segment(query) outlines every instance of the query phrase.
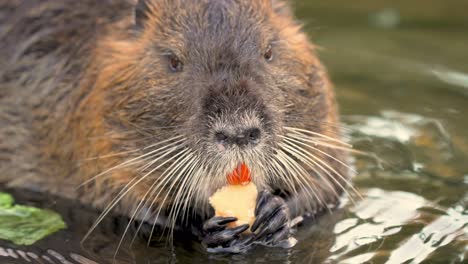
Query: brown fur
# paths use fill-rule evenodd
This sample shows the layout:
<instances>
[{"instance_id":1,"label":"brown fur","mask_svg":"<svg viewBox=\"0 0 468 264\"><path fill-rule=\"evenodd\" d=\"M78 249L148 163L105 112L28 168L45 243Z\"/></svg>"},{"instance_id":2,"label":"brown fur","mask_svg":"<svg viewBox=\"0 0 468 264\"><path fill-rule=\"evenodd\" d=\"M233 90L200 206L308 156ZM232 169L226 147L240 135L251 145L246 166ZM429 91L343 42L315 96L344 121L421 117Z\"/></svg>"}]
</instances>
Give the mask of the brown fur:
<instances>
[{"instance_id":1,"label":"brown fur","mask_svg":"<svg viewBox=\"0 0 468 264\"><path fill-rule=\"evenodd\" d=\"M144 150L122 155L115 154L142 148L179 134L187 138L186 147L201 157L206 173L211 172L208 161L219 161L215 147L210 141L212 126L207 117L213 113L211 107L228 97L227 103L220 104L226 120L216 119L220 126L262 121L266 136L260 145L262 157L254 157L254 152L233 154L211 174L199 180L195 198L200 208L205 208L207 198L225 181L224 177L243 156L252 169L260 188L293 192L278 180L271 182L259 164L266 162L277 146L286 125L304 128L339 138L338 121L333 90L325 71L299 24L295 22L290 9L283 1L259 0L151 0L143 1L135 20L133 1L117 0L74 0L26 1L15 0L0 5L0 182L13 187L26 187L54 193L103 208L134 178L141 176L136 169L144 163L112 171L78 189L81 184L103 171L142 154ZM118 205L122 214L131 215L132 210L169 163L133 188ZM318 202L298 193L291 198L300 212L321 209ZM309 180L316 184L318 194L328 203L335 203L337 198L318 178L311 176ZM185 63L183 72L173 73L168 70L167 51L176 55ZM262 53L274 39L274 60L269 64L262 61ZM334 161L317 154L345 175L345 169ZM340 151L323 148L337 158L344 157ZM169 207L176 192L172 191L165 206ZM203 105L206 100L215 100L208 106ZM222 91L217 88L222 82L226 88ZM228 106L239 99L239 104Z\"/></svg>"}]
</instances>

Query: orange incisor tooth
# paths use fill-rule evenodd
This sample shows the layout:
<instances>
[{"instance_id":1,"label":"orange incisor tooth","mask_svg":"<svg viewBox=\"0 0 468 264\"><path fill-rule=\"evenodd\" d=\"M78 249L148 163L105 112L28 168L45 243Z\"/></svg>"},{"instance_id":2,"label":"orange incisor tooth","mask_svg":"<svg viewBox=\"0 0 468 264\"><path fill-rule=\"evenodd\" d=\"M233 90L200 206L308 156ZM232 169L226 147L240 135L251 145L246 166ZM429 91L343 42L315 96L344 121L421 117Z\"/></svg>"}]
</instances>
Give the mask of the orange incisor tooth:
<instances>
[{"instance_id":1,"label":"orange incisor tooth","mask_svg":"<svg viewBox=\"0 0 468 264\"><path fill-rule=\"evenodd\" d=\"M244 163L240 163L239 165L231 174L227 175L227 180L230 185L245 185L250 183L251 181L251 176L250 171L246 164Z\"/></svg>"}]
</instances>

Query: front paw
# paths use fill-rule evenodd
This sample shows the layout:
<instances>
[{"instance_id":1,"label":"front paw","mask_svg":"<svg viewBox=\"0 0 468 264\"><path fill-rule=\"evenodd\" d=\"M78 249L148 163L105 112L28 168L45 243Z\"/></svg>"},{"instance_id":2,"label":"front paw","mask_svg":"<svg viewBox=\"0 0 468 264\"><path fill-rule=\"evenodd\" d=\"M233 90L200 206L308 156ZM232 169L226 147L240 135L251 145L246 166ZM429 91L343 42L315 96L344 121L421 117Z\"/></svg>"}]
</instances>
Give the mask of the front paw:
<instances>
[{"instance_id":1,"label":"front paw","mask_svg":"<svg viewBox=\"0 0 468 264\"><path fill-rule=\"evenodd\" d=\"M228 228L227 224L237 221L237 218L233 217L214 217L205 222L203 227L204 237L202 242L209 248L216 248L220 247L225 248L233 247L234 246L239 247L243 244L249 242L246 240L241 240L240 235L250 227L246 224L233 228Z\"/></svg>"},{"instance_id":2,"label":"front paw","mask_svg":"<svg viewBox=\"0 0 468 264\"><path fill-rule=\"evenodd\" d=\"M255 212L256 219L252 226L251 230L256 233L256 240L271 246L281 246L285 244L284 242L288 240L291 236L290 217L290 213L285 200L266 191L262 191L259 195Z\"/></svg>"}]
</instances>

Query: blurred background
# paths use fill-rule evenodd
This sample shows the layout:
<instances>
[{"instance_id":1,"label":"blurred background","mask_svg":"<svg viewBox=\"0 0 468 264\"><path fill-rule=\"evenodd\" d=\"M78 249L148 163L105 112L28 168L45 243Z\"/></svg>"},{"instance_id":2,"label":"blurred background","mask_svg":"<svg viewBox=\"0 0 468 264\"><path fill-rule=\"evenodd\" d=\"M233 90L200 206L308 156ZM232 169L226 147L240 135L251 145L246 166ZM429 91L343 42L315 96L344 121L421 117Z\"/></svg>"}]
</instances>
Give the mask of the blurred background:
<instances>
[{"instance_id":1,"label":"blurred background","mask_svg":"<svg viewBox=\"0 0 468 264\"><path fill-rule=\"evenodd\" d=\"M457 188L466 189L468 170L468 32L468 1L454 0L402 1L357 1L351 5L339 0L322 1L295 1L297 14L306 24L305 28L314 42L318 44L319 55L329 70L332 79L335 84L343 120L358 148L365 148L375 153L389 165L392 170L410 169L430 173L435 177L455 182ZM447 199L447 205L458 200L442 197L443 190L439 189L426 194L442 203ZM398 188L408 187L406 180ZM418 191L422 192L422 186L418 186ZM361 170L359 176L367 173Z\"/></svg>"},{"instance_id":2,"label":"blurred background","mask_svg":"<svg viewBox=\"0 0 468 264\"><path fill-rule=\"evenodd\" d=\"M354 207L351 202L342 218L333 229L336 236L328 255L322 258L332 263L467 263L468 253L468 80L468 1L457 0L397 1L363 0L350 2L346 1L329 0L325 1L295 1L297 15L306 23L305 28L311 38L319 47L319 55L328 69L335 84L345 130L355 148L375 154L374 158L357 157L356 163L357 173L354 182L365 198ZM308 255L310 260L321 254Z\"/></svg>"}]
</instances>

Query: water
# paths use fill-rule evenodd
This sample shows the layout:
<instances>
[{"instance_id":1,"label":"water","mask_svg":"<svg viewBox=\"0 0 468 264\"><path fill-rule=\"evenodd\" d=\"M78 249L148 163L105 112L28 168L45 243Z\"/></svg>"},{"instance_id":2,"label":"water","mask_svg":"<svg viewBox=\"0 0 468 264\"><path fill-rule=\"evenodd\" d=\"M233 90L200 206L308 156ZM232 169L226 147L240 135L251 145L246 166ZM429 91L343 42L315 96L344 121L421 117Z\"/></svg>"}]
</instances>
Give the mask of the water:
<instances>
[{"instance_id":1,"label":"water","mask_svg":"<svg viewBox=\"0 0 468 264\"><path fill-rule=\"evenodd\" d=\"M362 0L351 4L347 1L328 0L324 1L297 1L298 16L307 23L306 29L311 37L320 47L320 56L329 69L336 88L346 133L357 149L374 153L375 157L357 156L355 165L358 172L354 182L364 197L349 199L338 211L311 221L297 233L300 244L289 250L259 248L244 255L215 255L206 253L200 245L180 236L174 249L166 248L164 242L148 247L144 244L135 244L132 250L124 248L116 259L121 263L165 263L169 262L190 263L243 263L247 262L270 263L468 263L468 39L468 2L463 0L388 1L378 0ZM17 254L19 264L23 262L20 252L31 253L57 261L58 254L71 263L93 263L79 259L79 255L103 264L111 262L123 223L108 219L91 240L81 246L79 242L97 213L68 201L19 192L14 195L22 202L49 207L62 213L71 228L52 236L32 247L18 247L0 242L0 261L15 262L14 258L1 256Z\"/></svg>"}]
</instances>

